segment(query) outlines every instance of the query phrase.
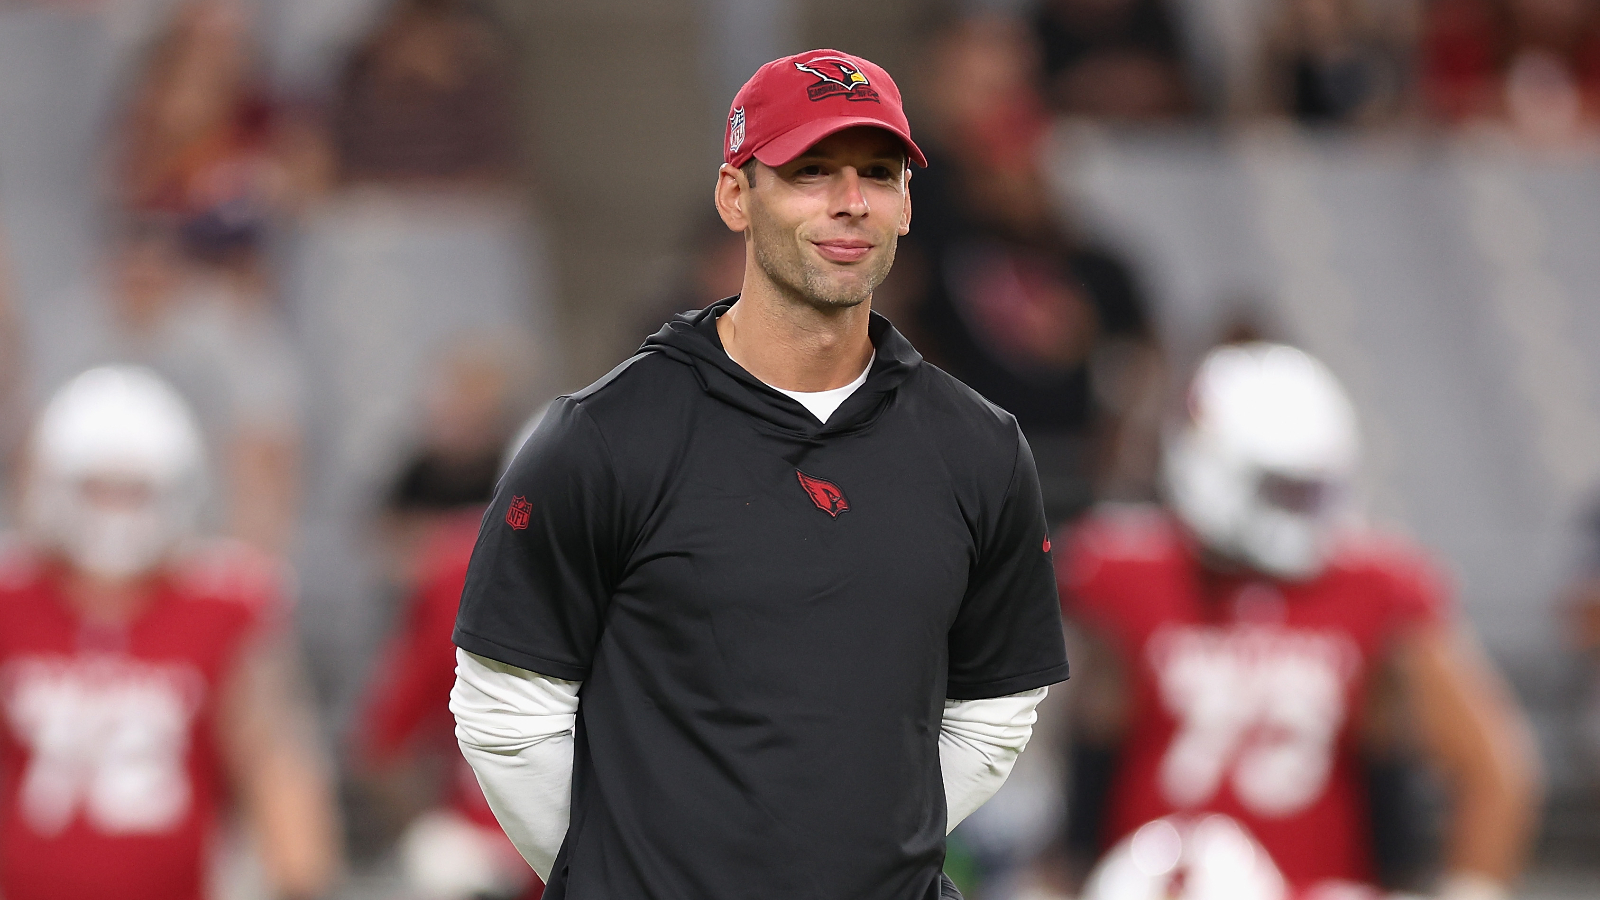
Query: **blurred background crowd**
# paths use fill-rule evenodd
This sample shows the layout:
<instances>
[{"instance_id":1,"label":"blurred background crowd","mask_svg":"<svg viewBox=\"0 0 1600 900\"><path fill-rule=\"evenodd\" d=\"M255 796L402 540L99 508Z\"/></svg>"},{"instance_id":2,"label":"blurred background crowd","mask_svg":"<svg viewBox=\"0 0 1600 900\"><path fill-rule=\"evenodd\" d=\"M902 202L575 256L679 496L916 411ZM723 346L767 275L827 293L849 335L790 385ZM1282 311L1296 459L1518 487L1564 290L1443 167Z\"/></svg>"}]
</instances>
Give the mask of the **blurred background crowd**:
<instances>
[{"instance_id":1,"label":"blurred background crowd","mask_svg":"<svg viewBox=\"0 0 1600 900\"><path fill-rule=\"evenodd\" d=\"M1198 356L1215 343L1261 337L1297 344L1325 359L1356 399L1367 450L1362 494L1372 519L1429 547L1448 565L1464 610L1532 718L1550 786L1524 897L1600 896L1600 2L1592 0L995 0L964 2L793 0L0 0L0 466L14 474L34 414L67 378L100 362L142 363L165 376L193 406L211 453L206 525L282 558L294 578L293 627L338 792L347 859L339 897L421 897L404 837L459 777L445 708L408 715L383 686L448 635L415 636L440 540L475 523L517 428L551 397L586 384L632 352L669 315L738 292L745 251L709 204L728 99L762 61L827 45L869 57L897 76L930 167L913 173L913 229L875 303L926 356L1017 416L1033 447L1051 518L1063 524L1098 502L1154 499L1160 433ZM1065 799L1051 708L1003 794L956 832L951 863L977 898L1005 899L1059 843ZM232 899L267 895L248 859L221 877ZM9 473L0 496L0 524L17 524L16 481Z\"/></svg>"}]
</instances>

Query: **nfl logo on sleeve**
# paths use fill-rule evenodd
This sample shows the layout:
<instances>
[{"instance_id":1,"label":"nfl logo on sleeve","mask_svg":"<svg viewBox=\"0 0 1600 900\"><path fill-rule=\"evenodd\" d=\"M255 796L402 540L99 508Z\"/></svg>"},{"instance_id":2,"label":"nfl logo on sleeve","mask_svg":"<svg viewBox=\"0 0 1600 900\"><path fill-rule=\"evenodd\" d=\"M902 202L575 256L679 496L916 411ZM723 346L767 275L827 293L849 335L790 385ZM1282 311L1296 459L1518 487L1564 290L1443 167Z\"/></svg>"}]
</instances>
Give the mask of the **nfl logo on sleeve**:
<instances>
[{"instance_id":1,"label":"nfl logo on sleeve","mask_svg":"<svg viewBox=\"0 0 1600 900\"><path fill-rule=\"evenodd\" d=\"M524 496L518 495L513 497L506 514L506 523L515 530L526 529L530 521L531 505Z\"/></svg>"}]
</instances>

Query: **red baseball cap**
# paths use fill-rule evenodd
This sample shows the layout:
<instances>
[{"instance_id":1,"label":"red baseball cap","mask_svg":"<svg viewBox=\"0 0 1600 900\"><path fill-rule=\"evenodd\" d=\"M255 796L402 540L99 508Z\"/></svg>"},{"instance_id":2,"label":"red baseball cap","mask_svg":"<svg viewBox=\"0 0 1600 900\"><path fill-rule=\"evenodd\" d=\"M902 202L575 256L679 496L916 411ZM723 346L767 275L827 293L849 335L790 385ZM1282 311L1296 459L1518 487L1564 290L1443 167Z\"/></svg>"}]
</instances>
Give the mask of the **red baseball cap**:
<instances>
[{"instance_id":1,"label":"red baseball cap","mask_svg":"<svg viewBox=\"0 0 1600 900\"><path fill-rule=\"evenodd\" d=\"M881 128L895 134L905 145L910 160L925 168L927 160L911 138L899 90L885 70L868 60L831 49L817 49L772 61L762 66L742 87L732 102L724 142L724 160L732 166L741 166L753 156L771 167L789 162L822 139L841 130L861 125Z\"/></svg>"}]
</instances>

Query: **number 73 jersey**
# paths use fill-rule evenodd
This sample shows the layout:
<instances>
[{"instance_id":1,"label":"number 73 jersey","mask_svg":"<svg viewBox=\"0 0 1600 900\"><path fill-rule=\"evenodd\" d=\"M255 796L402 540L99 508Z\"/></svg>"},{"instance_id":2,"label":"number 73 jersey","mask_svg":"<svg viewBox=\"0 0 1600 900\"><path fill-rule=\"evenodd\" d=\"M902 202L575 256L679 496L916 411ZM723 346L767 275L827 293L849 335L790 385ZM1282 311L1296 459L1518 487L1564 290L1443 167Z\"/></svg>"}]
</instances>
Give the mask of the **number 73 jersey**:
<instances>
[{"instance_id":1,"label":"number 73 jersey","mask_svg":"<svg viewBox=\"0 0 1600 900\"><path fill-rule=\"evenodd\" d=\"M1370 824L1355 731L1369 682L1395 637L1445 616L1444 592L1430 565L1415 550L1371 540L1342 545L1323 572L1307 582L1284 582L1248 573L1220 574L1202 565L1192 541L1175 521L1152 508L1097 512L1074 529L1057 561L1064 612L1118 653L1127 682L1128 716L1100 834L1108 847L1150 820L1180 812L1219 812L1235 818L1259 838L1295 889L1327 879L1373 881Z\"/></svg>"}]
</instances>

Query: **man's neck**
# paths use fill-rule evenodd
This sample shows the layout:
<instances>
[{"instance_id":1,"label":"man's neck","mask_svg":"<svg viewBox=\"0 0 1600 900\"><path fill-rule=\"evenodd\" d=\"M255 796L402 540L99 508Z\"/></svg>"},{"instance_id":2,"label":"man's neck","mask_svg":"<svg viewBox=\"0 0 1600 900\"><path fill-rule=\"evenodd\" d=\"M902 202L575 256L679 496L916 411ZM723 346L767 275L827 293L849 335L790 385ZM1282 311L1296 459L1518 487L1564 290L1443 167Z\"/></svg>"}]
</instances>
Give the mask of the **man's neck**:
<instances>
[{"instance_id":1,"label":"man's neck","mask_svg":"<svg viewBox=\"0 0 1600 900\"><path fill-rule=\"evenodd\" d=\"M870 320L870 300L849 308L821 309L804 301L784 297L770 286L751 285L747 279L746 292L717 322L719 338L730 358L764 383L783 390L813 392L844 387L859 377L872 358L873 348L868 331Z\"/></svg>"}]
</instances>

